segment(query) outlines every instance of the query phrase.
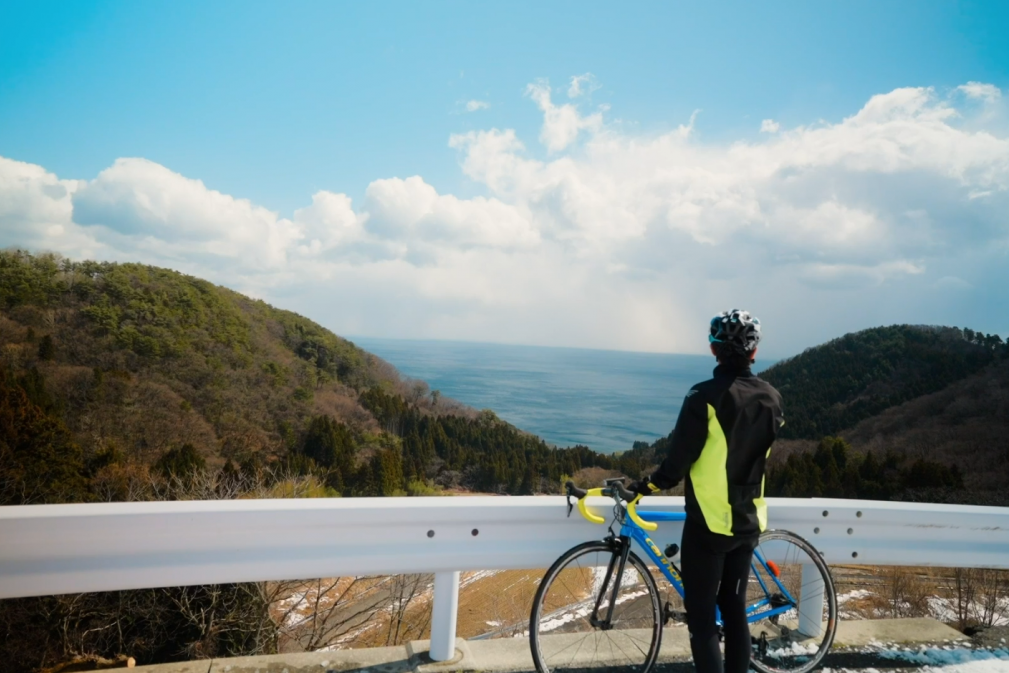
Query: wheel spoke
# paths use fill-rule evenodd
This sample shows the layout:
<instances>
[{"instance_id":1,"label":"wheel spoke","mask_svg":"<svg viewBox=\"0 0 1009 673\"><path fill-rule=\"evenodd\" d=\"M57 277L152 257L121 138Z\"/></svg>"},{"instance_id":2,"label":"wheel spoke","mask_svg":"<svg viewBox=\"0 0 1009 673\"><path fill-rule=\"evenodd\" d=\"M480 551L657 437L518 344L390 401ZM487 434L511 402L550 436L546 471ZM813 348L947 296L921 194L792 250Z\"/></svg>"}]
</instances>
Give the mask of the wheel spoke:
<instances>
[{"instance_id":1,"label":"wheel spoke","mask_svg":"<svg viewBox=\"0 0 1009 673\"><path fill-rule=\"evenodd\" d=\"M756 608L750 632L754 635L753 667L762 673L806 673L814 669L826 653L833 640L837 607L829 571L819 554L804 540L784 531L770 531L762 535L758 547L760 554L769 564L774 563L778 572L771 572L755 558L752 570L755 576L748 584L748 605L767 602L767 606ZM812 637L799 631L803 624L817 624L820 633ZM770 617L760 617L766 611L788 606L781 614ZM808 612L813 605L821 614ZM757 646L762 640L766 645L766 649Z\"/></svg>"},{"instance_id":2,"label":"wheel spoke","mask_svg":"<svg viewBox=\"0 0 1009 673\"><path fill-rule=\"evenodd\" d=\"M618 667L630 673L647 673L656 658L661 636L661 605L653 577L635 553L629 554L622 576L616 578L616 568L606 583L606 572L615 551L608 543L598 542L579 546L567 553L549 570L538 588L534 603L530 633L534 660L539 673L574 673L585 669ZM606 631L592 625L589 619L599 600L598 616L605 620L612 606L612 617Z\"/></svg>"}]
</instances>

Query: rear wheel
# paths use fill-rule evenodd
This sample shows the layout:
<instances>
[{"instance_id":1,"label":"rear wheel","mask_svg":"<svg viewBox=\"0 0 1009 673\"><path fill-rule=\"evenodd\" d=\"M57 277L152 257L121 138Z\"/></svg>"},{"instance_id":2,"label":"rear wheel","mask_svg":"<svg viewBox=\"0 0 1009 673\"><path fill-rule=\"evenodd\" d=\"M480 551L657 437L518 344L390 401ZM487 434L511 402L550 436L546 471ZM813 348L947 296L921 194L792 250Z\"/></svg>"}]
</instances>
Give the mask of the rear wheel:
<instances>
[{"instance_id":1,"label":"rear wheel","mask_svg":"<svg viewBox=\"0 0 1009 673\"><path fill-rule=\"evenodd\" d=\"M611 620L605 623L613 597L620 554L617 545L598 540L574 547L558 559L545 575L534 598L530 622L530 643L533 659L538 673L569 673L591 669L617 670L628 673L648 673L656 659L661 641L662 613L658 591L652 574L636 554L630 551L617 592Z\"/></svg>"},{"instance_id":2,"label":"rear wheel","mask_svg":"<svg viewBox=\"0 0 1009 673\"><path fill-rule=\"evenodd\" d=\"M761 673L808 673L819 664L832 645L837 626L837 601L831 574L821 555L804 539L786 531L767 531L761 535L754 557L748 589L748 610L755 616L772 611L779 613L750 623L753 640L752 667ZM759 561L763 558L769 568Z\"/></svg>"}]
</instances>

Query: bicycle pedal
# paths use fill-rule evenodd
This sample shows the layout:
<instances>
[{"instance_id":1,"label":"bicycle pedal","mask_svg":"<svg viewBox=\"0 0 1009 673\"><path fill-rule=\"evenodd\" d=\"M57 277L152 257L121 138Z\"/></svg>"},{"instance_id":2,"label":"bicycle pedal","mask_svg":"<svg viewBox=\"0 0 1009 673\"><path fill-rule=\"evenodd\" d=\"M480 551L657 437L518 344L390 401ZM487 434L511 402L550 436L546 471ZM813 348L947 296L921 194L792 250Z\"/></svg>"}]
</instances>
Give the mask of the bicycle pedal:
<instances>
[{"instance_id":1,"label":"bicycle pedal","mask_svg":"<svg viewBox=\"0 0 1009 673\"><path fill-rule=\"evenodd\" d=\"M673 610L670 603L666 602L663 611L664 618L663 625L669 624L670 619L681 623L686 623L686 612L684 611Z\"/></svg>"}]
</instances>

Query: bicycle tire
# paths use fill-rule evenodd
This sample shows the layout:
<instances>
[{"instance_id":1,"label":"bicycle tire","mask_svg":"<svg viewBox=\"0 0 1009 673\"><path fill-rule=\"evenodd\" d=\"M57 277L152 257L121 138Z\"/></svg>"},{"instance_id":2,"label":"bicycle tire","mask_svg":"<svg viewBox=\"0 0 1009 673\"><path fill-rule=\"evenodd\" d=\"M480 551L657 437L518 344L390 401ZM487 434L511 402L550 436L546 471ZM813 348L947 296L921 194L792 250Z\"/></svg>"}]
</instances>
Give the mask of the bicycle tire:
<instances>
[{"instance_id":1,"label":"bicycle tire","mask_svg":"<svg viewBox=\"0 0 1009 673\"><path fill-rule=\"evenodd\" d=\"M654 578L646 565L633 551L629 552L620 589L631 588L624 599L618 597L614 611L620 615L614 621L614 627L619 621L622 628L603 630L589 623L588 615L600 590L604 595L603 603L608 607L614 579L601 586L605 580L605 571L610 558L620 553L612 544L602 541L593 541L576 546L566 552L549 568L536 591L530 616L530 648L537 673L565 673L596 668L617 669L631 673L649 673L656 662L661 644L663 620L659 593ZM587 643L592 647L592 655L580 654ZM600 644L608 647L600 654ZM643 590L647 596L637 593ZM646 640L647 650L643 649Z\"/></svg>"},{"instance_id":2,"label":"bicycle tire","mask_svg":"<svg viewBox=\"0 0 1009 673\"><path fill-rule=\"evenodd\" d=\"M775 543L791 545L805 555L785 559L785 568L779 567L779 580L784 583L790 594L800 594L797 598L799 606L774 620L764 619L750 624L751 632L755 639L751 666L759 673L808 673L818 666L829 650L836 634L838 610L836 594L831 573L821 554L806 540L788 531L770 530L760 536L758 546L765 558L771 558L769 552L781 554L780 549L769 549ZM814 596L820 591L816 580L822 581L824 615L822 607L819 615L802 615L802 591L811 591ZM762 596L768 597L768 593L754 576L754 571L767 575L755 558L747 591L753 591L755 586L761 588ZM804 637L799 628L804 624L811 625L815 621L821 624L822 630L820 636ZM769 633L777 638L764 643L765 653L760 653L760 633L766 638ZM803 566L814 568L816 572L803 570ZM790 582L798 591L787 587Z\"/></svg>"}]
</instances>

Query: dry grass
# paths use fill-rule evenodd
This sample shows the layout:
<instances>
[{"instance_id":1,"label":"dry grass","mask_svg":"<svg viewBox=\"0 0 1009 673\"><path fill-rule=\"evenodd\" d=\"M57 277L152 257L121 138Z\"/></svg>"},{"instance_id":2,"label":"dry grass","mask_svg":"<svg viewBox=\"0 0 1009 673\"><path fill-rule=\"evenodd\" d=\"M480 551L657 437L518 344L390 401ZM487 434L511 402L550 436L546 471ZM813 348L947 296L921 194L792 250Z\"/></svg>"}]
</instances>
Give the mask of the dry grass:
<instances>
[{"instance_id":1,"label":"dry grass","mask_svg":"<svg viewBox=\"0 0 1009 673\"><path fill-rule=\"evenodd\" d=\"M833 568L838 595L842 598L841 618L879 619L883 618L928 617L938 619L962 631L1005 623L1009 618L1009 571L985 569L962 569L892 566L878 567L856 566L838 566Z\"/></svg>"}]
</instances>

